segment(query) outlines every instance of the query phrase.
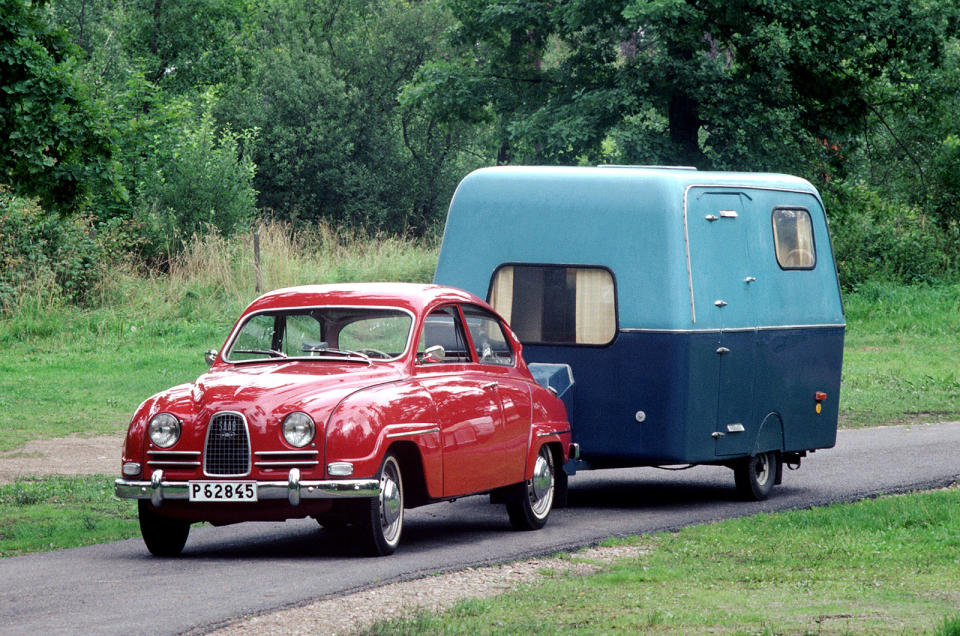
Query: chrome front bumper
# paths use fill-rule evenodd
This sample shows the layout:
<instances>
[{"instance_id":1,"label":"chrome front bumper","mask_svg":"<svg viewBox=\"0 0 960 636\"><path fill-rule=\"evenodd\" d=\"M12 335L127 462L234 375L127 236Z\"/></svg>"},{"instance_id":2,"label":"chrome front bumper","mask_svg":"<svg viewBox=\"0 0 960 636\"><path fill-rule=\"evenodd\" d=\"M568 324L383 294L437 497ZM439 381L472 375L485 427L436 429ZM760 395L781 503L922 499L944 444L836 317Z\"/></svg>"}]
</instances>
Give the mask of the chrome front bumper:
<instances>
[{"instance_id":1,"label":"chrome front bumper","mask_svg":"<svg viewBox=\"0 0 960 636\"><path fill-rule=\"evenodd\" d=\"M285 499L293 506L299 505L301 499L340 499L377 497L379 493L379 483L378 479L300 481L300 469L294 468L289 471L287 480L275 481L257 481L257 500L270 500ZM150 481L119 479L115 480L115 493L118 498L150 499L154 506L159 506L165 500L189 500L188 490L189 481L164 481L163 469L157 469L153 473Z\"/></svg>"}]
</instances>

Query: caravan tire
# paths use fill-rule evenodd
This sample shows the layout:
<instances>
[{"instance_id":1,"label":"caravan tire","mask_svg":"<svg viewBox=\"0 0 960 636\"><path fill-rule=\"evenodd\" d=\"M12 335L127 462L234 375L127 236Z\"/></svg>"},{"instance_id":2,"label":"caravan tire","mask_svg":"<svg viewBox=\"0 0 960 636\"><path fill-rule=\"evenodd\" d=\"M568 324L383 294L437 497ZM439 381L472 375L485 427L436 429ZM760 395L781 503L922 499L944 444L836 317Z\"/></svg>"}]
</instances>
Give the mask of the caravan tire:
<instances>
[{"instance_id":1,"label":"caravan tire","mask_svg":"<svg viewBox=\"0 0 960 636\"><path fill-rule=\"evenodd\" d=\"M773 487L780 469L780 455L775 451L767 451L738 461L733 467L737 491L741 498L752 501L759 501L767 499Z\"/></svg>"}]
</instances>

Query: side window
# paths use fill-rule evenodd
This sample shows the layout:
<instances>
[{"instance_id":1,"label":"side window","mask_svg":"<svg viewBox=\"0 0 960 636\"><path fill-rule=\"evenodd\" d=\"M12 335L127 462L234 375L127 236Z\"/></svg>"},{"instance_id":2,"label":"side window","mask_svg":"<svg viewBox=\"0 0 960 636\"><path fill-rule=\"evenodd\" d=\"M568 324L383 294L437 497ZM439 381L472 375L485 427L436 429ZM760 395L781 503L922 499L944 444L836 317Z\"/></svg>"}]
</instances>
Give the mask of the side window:
<instances>
[{"instance_id":1,"label":"side window","mask_svg":"<svg viewBox=\"0 0 960 636\"><path fill-rule=\"evenodd\" d=\"M816 256L811 218L808 210L801 208L774 208L772 215L773 232L777 261L782 269L813 269L816 264Z\"/></svg>"},{"instance_id":2,"label":"side window","mask_svg":"<svg viewBox=\"0 0 960 636\"><path fill-rule=\"evenodd\" d=\"M497 312L501 314L524 343L606 345L614 339L617 327L615 286L611 271L600 267L569 267L553 265L510 265L500 267L494 274L489 294L489 302Z\"/></svg>"},{"instance_id":3,"label":"side window","mask_svg":"<svg viewBox=\"0 0 960 636\"><path fill-rule=\"evenodd\" d=\"M471 362L472 360L466 344L466 339L455 307L445 307L436 310L427 316L420 338L418 346L418 358L423 359L422 354L427 348L438 345L442 346L444 350L444 362Z\"/></svg>"},{"instance_id":4,"label":"side window","mask_svg":"<svg viewBox=\"0 0 960 636\"><path fill-rule=\"evenodd\" d=\"M477 356L479 363L509 366L513 364L513 351L500 324L499 319L482 308L470 305L466 305L462 307L466 322Z\"/></svg>"}]
</instances>

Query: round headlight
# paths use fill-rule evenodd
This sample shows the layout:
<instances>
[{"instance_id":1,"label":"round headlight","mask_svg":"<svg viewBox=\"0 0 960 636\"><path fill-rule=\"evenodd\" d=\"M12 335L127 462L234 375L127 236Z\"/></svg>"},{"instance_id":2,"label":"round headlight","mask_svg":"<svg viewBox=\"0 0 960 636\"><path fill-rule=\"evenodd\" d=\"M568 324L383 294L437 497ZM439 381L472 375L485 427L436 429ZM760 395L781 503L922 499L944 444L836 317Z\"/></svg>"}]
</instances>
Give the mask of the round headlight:
<instances>
[{"instance_id":1,"label":"round headlight","mask_svg":"<svg viewBox=\"0 0 960 636\"><path fill-rule=\"evenodd\" d=\"M284 418L282 426L283 438L291 445L297 447L302 447L307 445L313 440L315 433L315 426L313 421L307 414L300 412L294 412Z\"/></svg>"},{"instance_id":2,"label":"round headlight","mask_svg":"<svg viewBox=\"0 0 960 636\"><path fill-rule=\"evenodd\" d=\"M168 448L174 445L179 439L181 432L180 422L172 415L168 413L160 413L152 418L148 427L148 433L151 440L155 445L161 448Z\"/></svg>"}]
</instances>

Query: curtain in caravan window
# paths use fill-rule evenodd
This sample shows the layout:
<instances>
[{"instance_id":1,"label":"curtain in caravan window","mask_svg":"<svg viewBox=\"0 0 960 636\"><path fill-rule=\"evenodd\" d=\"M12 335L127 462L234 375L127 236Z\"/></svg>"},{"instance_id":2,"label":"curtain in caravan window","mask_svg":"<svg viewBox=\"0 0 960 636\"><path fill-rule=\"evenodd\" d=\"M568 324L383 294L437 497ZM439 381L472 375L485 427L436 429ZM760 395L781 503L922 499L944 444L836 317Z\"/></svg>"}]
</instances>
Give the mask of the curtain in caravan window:
<instances>
[{"instance_id":1,"label":"curtain in caravan window","mask_svg":"<svg viewBox=\"0 0 960 636\"><path fill-rule=\"evenodd\" d=\"M512 315L514 274L513 267L503 267L498 270L494 280L490 296L490 305L500 314L504 321L510 324Z\"/></svg>"},{"instance_id":2,"label":"curtain in caravan window","mask_svg":"<svg viewBox=\"0 0 960 636\"><path fill-rule=\"evenodd\" d=\"M603 344L613 340L616 325L613 281L609 272L603 269L576 269L576 342L583 344Z\"/></svg>"}]
</instances>

